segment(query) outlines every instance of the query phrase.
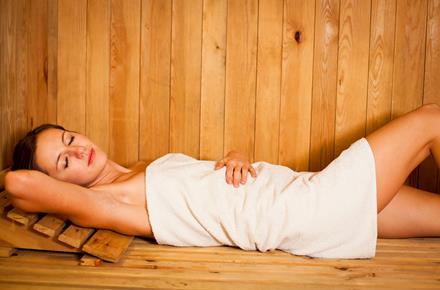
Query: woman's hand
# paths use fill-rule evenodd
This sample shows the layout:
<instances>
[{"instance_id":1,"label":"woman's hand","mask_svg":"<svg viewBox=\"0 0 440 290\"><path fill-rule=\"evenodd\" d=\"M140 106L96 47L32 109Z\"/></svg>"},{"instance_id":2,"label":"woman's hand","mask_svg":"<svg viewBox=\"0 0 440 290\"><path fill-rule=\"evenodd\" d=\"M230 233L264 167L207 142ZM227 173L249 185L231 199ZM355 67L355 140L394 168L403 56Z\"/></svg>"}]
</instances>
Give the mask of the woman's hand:
<instances>
[{"instance_id":1,"label":"woman's hand","mask_svg":"<svg viewBox=\"0 0 440 290\"><path fill-rule=\"evenodd\" d=\"M252 177L256 178L257 176L255 169L251 166L246 156L238 152L234 151L230 151L224 158L216 162L215 166L215 170L219 169L226 165L226 181L229 185L233 183L234 187L239 187L239 184L245 184L247 180L248 170Z\"/></svg>"}]
</instances>

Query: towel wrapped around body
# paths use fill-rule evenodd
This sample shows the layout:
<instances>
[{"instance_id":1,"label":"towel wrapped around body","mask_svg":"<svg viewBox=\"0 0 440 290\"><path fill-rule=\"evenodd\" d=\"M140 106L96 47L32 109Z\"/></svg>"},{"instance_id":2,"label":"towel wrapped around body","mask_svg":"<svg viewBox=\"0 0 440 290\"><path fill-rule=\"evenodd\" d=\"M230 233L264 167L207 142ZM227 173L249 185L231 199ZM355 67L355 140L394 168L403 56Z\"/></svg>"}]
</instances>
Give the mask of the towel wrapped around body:
<instances>
[{"instance_id":1,"label":"towel wrapped around body","mask_svg":"<svg viewBox=\"0 0 440 290\"><path fill-rule=\"evenodd\" d=\"M373 153L366 139L362 138L354 143L324 169L319 172L297 172L287 167L263 162L256 162L252 164L258 174L256 178L249 176L246 184L236 188L225 182L225 167L214 171L215 161L198 160L180 153L169 153L152 162L146 169L146 189L148 212L154 236L159 244L179 246L214 246L225 245L239 247L245 250L255 250L264 251L278 249L297 255L326 258L370 258L375 255L377 236L377 215L375 163Z\"/></svg>"}]
</instances>

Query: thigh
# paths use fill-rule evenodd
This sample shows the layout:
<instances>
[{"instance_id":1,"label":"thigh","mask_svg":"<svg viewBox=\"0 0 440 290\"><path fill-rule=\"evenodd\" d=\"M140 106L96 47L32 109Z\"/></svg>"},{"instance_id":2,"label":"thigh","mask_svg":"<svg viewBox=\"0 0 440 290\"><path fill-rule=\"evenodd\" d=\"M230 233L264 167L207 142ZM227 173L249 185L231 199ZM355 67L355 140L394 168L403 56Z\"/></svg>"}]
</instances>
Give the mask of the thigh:
<instances>
[{"instance_id":1,"label":"thigh","mask_svg":"<svg viewBox=\"0 0 440 290\"><path fill-rule=\"evenodd\" d=\"M412 170L426 158L430 154L429 145L434 133L429 127L433 115L428 106L425 106L393 120L381 128L368 135L367 139L372 149L375 158L376 170L377 197L378 213L387 205L398 191Z\"/></svg>"}]
</instances>

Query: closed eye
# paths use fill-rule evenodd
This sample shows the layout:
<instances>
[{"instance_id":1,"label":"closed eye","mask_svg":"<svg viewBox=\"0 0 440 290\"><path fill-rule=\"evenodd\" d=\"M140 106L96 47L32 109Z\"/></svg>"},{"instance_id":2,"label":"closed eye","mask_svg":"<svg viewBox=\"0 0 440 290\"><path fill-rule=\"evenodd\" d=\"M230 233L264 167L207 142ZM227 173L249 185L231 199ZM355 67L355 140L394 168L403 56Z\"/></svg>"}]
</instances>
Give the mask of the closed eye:
<instances>
[{"instance_id":1,"label":"closed eye","mask_svg":"<svg viewBox=\"0 0 440 290\"><path fill-rule=\"evenodd\" d=\"M64 168L67 168L68 166L68 162L69 164L68 159L68 158L66 155L65 160L65 164Z\"/></svg>"},{"instance_id":2,"label":"closed eye","mask_svg":"<svg viewBox=\"0 0 440 290\"><path fill-rule=\"evenodd\" d=\"M75 137L72 135L68 144L69 145L74 141Z\"/></svg>"}]
</instances>

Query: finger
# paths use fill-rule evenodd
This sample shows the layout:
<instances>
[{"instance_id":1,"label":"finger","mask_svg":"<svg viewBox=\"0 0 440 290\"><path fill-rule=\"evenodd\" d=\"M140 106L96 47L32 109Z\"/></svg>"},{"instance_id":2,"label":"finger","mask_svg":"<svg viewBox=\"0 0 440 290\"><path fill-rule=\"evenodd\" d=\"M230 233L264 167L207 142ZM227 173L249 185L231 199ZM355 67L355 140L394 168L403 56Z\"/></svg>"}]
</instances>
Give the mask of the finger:
<instances>
[{"instance_id":1,"label":"finger","mask_svg":"<svg viewBox=\"0 0 440 290\"><path fill-rule=\"evenodd\" d=\"M257 174L255 170L251 165L249 169L249 170L251 174L252 177L256 178L257 176Z\"/></svg>"},{"instance_id":2,"label":"finger","mask_svg":"<svg viewBox=\"0 0 440 290\"><path fill-rule=\"evenodd\" d=\"M235 167L234 172L234 176L233 174L234 178L233 180L234 182L234 187L238 187L239 185L239 184L241 177L241 167Z\"/></svg>"},{"instance_id":3,"label":"finger","mask_svg":"<svg viewBox=\"0 0 440 290\"><path fill-rule=\"evenodd\" d=\"M224 161L223 159L218 161L217 161L215 165L215 170L222 168L224 165Z\"/></svg>"},{"instance_id":4,"label":"finger","mask_svg":"<svg viewBox=\"0 0 440 290\"><path fill-rule=\"evenodd\" d=\"M242 171L241 183L244 184L246 183L247 179L248 172L249 168L248 166L243 166Z\"/></svg>"},{"instance_id":5,"label":"finger","mask_svg":"<svg viewBox=\"0 0 440 290\"><path fill-rule=\"evenodd\" d=\"M234 165L230 163L228 163L227 165L226 174L225 172L226 178L226 182L229 184L231 184L233 180L233 173Z\"/></svg>"}]
</instances>

